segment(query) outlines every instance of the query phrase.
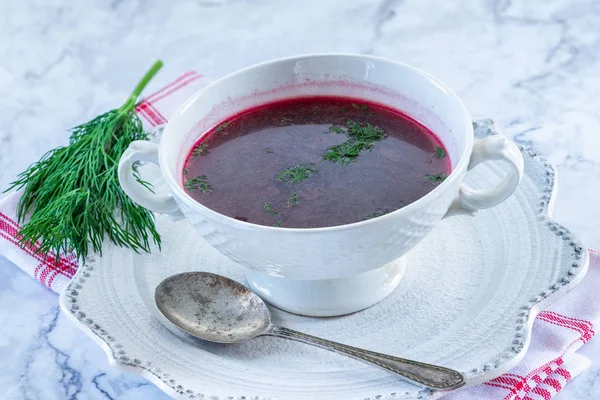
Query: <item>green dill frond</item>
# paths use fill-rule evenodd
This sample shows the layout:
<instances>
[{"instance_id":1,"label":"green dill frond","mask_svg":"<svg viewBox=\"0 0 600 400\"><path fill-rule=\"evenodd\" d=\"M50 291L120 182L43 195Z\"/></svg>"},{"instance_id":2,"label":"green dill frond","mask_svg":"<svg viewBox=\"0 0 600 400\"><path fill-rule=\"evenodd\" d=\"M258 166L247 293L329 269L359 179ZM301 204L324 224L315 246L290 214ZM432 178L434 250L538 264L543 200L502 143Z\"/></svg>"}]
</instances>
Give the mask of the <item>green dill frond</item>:
<instances>
[{"instance_id":1,"label":"green dill frond","mask_svg":"<svg viewBox=\"0 0 600 400\"><path fill-rule=\"evenodd\" d=\"M389 209L387 209L377 208L377 210L370 213L363 219L366 220L367 220L379 217L387 214L393 211Z\"/></svg>"},{"instance_id":2,"label":"green dill frond","mask_svg":"<svg viewBox=\"0 0 600 400\"><path fill-rule=\"evenodd\" d=\"M220 124L215 128L215 132L221 132L225 130L229 127L230 123L231 122L224 122Z\"/></svg>"},{"instance_id":3,"label":"green dill frond","mask_svg":"<svg viewBox=\"0 0 600 400\"><path fill-rule=\"evenodd\" d=\"M435 184L439 184L443 182L448 176L446 173L441 173L437 174L426 174L426 176L430 182L434 183Z\"/></svg>"},{"instance_id":4,"label":"green dill frond","mask_svg":"<svg viewBox=\"0 0 600 400\"><path fill-rule=\"evenodd\" d=\"M204 156L208 154L209 154L208 145L207 143L201 143L192 150L192 156L196 157L197 156Z\"/></svg>"},{"instance_id":5,"label":"green dill frond","mask_svg":"<svg viewBox=\"0 0 600 400\"><path fill-rule=\"evenodd\" d=\"M123 191L118 181L117 170L120 157L133 141L147 139L140 120L134 110L138 96L150 80L163 65L158 60L135 88L131 95L121 107L110 111L72 129L69 145L51 150L20 174L7 190L23 190L17 209L18 220L24 223L26 215L30 215L29 221L25 222L19 232L21 246L30 246L38 242L38 253L46 254L51 251L56 254L58 263L62 254L74 251L81 261L92 251L102 254L103 239L107 238L114 244L130 248L135 251L150 251L150 241L160 246L160 237L155 228L153 213L134 203ZM134 167L135 179L150 191L152 185L142 180Z\"/></svg>"},{"instance_id":6,"label":"green dill frond","mask_svg":"<svg viewBox=\"0 0 600 400\"><path fill-rule=\"evenodd\" d=\"M287 203L287 208L300 204L299 194L293 194L288 198Z\"/></svg>"},{"instance_id":7,"label":"green dill frond","mask_svg":"<svg viewBox=\"0 0 600 400\"><path fill-rule=\"evenodd\" d=\"M332 132L340 134L344 133L344 130L340 127L336 125L332 125L329 129L330 132Z\"/></svg>"},{"instance_id":8,"label":"green dill frond","mask_svg":"<svg viewBox=\"0 0 600 400\"><path fill-rule=\"evenodd\" d=\"M277 176L277 180L285 182L290 181L296 183L300 182L317 173L314 163L307 163L305 164L300 164L286 168L284 171L280 172Z\"/></svg>"},{"instance_id":9,"label":"green dill frond","mask_svg":"<svg viewBox=\"0 0 600 400\"><path fill-rule=\"evenodd\" d=\"M442 146L437 146L436 149L435 156L438 160L439 159L446 157L446 152Z\"/></svg>"},{"instance_id":10,"label":"green dill frond","mask_svg":"<svg viewBox=\"0 0 600 400\"><path fill-rule=\"evenodd\" d=\"M279 213L273 210L272 210L271 206L269 202L265 202L264 205L264 211L270 215L272 215L273 216L278 214Z\"/></svg>"},{"instance_id":11,"label":"green dill frond","mask_svg":"<svg viewBox=\"0 0 600 400\"><path fill-rule=\"evenodd\" d=\"M288 117L284 117L280 119L280 125L284 126L285 125L290 125L293 121L293 119Z\"/></svg>"},{"instance_id":12,"label":"green dill frond","mask_svg":"<svg viewBox=\"0 0 600 400\"><path fill-rule=\"evenodd\" d=\"M385 135L380 127L374 126L368 123L361 124L352 120L347 120L347 126L348 130L347 135L349 139L345 142L328 148L326 153L322 159L346 165L353 163L361 152L365 150L372 150L374 142L384 139Z\"/></svg>"},{"instance_id":13,"label":"green dill frond","mask_svg":"<svg viewBox=\"0 0 600 400\"><path fill-rule=\"evenodd\" d=\"M184 185L185 189L189 191L200 190L205 193L212 191L212 186L208 183L206 175L201 175L191 179L186 179Z\"/></svg>"}]
</instances>

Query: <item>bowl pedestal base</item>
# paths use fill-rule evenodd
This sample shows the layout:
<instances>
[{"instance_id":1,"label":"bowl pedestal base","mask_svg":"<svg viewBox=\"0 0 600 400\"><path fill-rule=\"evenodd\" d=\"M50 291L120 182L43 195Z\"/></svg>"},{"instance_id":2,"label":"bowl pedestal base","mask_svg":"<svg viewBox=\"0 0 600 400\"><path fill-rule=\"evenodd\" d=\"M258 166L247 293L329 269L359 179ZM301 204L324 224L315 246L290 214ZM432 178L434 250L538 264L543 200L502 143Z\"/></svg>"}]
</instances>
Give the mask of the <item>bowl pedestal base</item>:
<instances>
[{"instance_id":1,"label":"bowl pedestal base","mask_svg":"<svg viewBox=\"0 0 600 400\"><path fill-rule=\"evenodd\" d=\"M379 268L359 274L335 279L309 280L302 280L288 279L265 274L251 269L246 269L245 275L248 286L264 300L270 304L285 311L300 315L320 317L338 316L362 310L377 303L392 293L404 276L405 268L405 257L402 257Z\"/></svg>"}]
</instances>

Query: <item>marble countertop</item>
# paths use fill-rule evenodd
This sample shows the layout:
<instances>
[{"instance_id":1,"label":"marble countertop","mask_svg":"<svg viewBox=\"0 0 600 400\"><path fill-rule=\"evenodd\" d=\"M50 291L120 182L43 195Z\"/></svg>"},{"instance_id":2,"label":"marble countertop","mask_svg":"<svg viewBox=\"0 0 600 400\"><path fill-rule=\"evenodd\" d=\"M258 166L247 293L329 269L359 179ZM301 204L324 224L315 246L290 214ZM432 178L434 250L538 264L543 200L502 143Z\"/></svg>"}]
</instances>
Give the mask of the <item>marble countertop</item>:
<instances>
[{"instance_id":1,"label":"marble countertop","mask_svg":"<svg viewBox=\"0 0 600 400\"><path fill-rule=\"evenodd\" d=\"M600 48L600 3L596 0L511 1L335 0L306 1L244 0L149 1L145 0L91 0L83 2L21 0L0 5L0 189L49 149L67 143L67 129L120 104L149 65L159 56L167 65L149 89L148 93L182 72L193 69L214 78L253 63L294 54L321 52L351 52L372 54L410 63L433 74L456 90L475 118L493 118L499 130L519 143L535 146L558 167L560 182L554 217L580 236L591 247L600 248ZM161 391L143 379L111 368L103 351L58 312L57 297L0 256L0 391L4 400L115 399L124 400L167 399ZM600 398L600 339L595 339L581 350L596 362L588 371L567 386L558 400Z\"/></svg>"}]
</instances>

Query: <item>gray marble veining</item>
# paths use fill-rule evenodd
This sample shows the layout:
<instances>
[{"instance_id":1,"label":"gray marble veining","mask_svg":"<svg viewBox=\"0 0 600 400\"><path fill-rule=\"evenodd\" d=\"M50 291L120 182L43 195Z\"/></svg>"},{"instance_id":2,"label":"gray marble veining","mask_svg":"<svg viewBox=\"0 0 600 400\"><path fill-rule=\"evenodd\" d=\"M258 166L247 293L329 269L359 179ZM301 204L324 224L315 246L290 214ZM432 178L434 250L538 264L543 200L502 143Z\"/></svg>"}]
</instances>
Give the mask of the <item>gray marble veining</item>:
<instances>
[{"instance_id":1,"label":"gray marble veining","mask_svg":"<svg viewBox=\"0 0 600 400\"><path fill-rule=\"evenodd\" d=\"M160 2L147 0L92 0L83 2L22 0L0 2L0 188L4 188L23 169L50 148L67 143L68 128L120 104L149 65L159 56L167 65L148 89L148 93L190 68L214 78L256 62L295 54L332 51L366 53L407 62L427 71L453 87L463 99L474 118L494 118L497 128L520 144L532 144L557 166L561 178L554 216L592 247L600 248L600 98L600 2L593 0L513 1L359 0L282 1L268 0L209 0ZM38 399L166 399L160 391L138 377L121 373L109 366L101 350L57 312L57 297L0 258L0 359L12 361L0 363L0 386L5 400ZM596 365L569 385L559 400L600 398L600 366ZM580 351L600 362L597 339Z\"/></svg>"}]
</instances>

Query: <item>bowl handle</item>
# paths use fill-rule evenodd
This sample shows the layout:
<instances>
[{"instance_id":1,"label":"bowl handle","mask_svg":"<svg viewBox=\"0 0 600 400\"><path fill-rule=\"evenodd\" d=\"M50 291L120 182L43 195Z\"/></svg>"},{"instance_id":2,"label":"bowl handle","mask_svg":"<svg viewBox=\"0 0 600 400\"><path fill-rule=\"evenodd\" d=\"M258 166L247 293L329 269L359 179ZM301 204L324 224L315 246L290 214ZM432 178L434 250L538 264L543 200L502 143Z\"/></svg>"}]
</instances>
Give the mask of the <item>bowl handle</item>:
<instances>
[{"instance_id":1,"label":"bowl handle","mask_svg":"<svg viewBox=\"0 0 600 400\"><path fill-rule=\"evenodd\" d=\"M492 207L502 202L512 195L517 188L523 175L524 169L524 162L523 157L517 145L503 136L499 135L493 135L476 141L473 147L468 168L470 170L483 161L498 160L508 163L511 167L510 171L506 175L498 184L486 189L473 189L463 183L455 200L444 217L460 214L472 214L478 210Z\"/></svg>"},{"instance_id":2,"label":"bowl handle","mask_svg":"<svg viewBox=\"0 0 600 400\"><path fill-rule=\"evenodd\" d=\"M167 214L176 219L181 218L183 216L174 198L169 194L159 194L154 192L151 187L145 185L141 180L135 169L135 163L139 161L144 161L153 163L158 165L158 154L159 148L158 144L143 140L138 140L131 143L121 157L118 167L118 176L120 184L124 192L137 204L151 211L163 214Z\"/></svg>"}]
</instances>

